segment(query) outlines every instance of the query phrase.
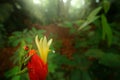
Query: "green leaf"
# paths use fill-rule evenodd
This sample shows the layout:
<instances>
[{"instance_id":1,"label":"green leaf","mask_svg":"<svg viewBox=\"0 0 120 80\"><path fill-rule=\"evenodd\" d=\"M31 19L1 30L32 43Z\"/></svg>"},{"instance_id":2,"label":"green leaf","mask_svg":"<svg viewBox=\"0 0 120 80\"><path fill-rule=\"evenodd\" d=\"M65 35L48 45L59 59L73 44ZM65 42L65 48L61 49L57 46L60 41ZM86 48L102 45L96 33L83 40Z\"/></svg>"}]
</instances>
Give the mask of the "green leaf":
<instances>
[{"instance_id":1,"label":"green leaf","mask_svg":"<svg viewBox=\"0 0 120 80\"><path fill-rule=\"evenodd\" d=\"M23 32L23 34L26 34L28 31L28 29L24 29Z\"/></svg>"},{"instance_id":2,"label":"green leaf","mask_svg":"<svg viewBox=\"0 0 120 80\"><path fill-rule=\"evenodd\" d=\"M71 71L70 80L81 80L82 74L81 76L81 71L77 69L73 69L75 70Z\"/></svg>"},{"instance_id":3,"label":"green leaf","mask_svg":"<svg viewBox=\"0 0 120 80\"><path fill-rule=\"evenodd\" d=\"M20 76L15 76L10 80L20 80Z\"/></svg>"},{"instance_id":4,"label":"green leaf","mask_svg":"<svg viewBox=\"0 0 120 80\"><path fill-rule=\"evenodd\" d=\"M80 26L78 30L80 30L84 28L85 27L90 24L87 20L86 22L85 22Z\"/></svg>"},{"instance_id":5,"label":"green leaf","mask_svg":"<svg viewBox=\"0 0 120 80\"><path fill-rule=\"evenodd\" d=\"M98 59L102 57L104 54L104 52L99 49L89 49L85 54L86 56L90 56Z\"/></svg>"},{"instance_id":6,"label":"green leaf","mask_svg":"<svg viewBox=\"0 0 120 80\"><path fill-rule=\"evenodd\" d=\"M73 23L68 21L66 21L62 24L60 24L64 27L69 28L73 27Z\"/></svg>"},{"instance_id":7,"label":"green leaf","mask_svg":"<svg viewBox=\"0 0 120 80\"><path fill-rule=\"evenodd\" d=\"M90 20L94 18L99 12L102 8L103 7L99 7L95 9L89 14L89 17L88 15L87 20Z\"/></svg>"},{"instance_id":8,"label":"green leaf","mask_svg":"<svg viewBox=\"0 0 120 80\"><path fill-rule=\"evenodd\" d=\"M78 30L80 30L87 26L94 21L100 17L98 16L97 15L101 9L101 7L97 7L99 8L94 9L89 15L87 18L87 20L80 26Z\"/></svg>"},{"instance_id":9,"label":"green leaf","mask_svg":"<svg viewBox=\"0 0 120 80\"><path fill-rule=\"evenodd\" d=\"M86 21L80 26L78 30L80 30L87 26L91 23L99 18L99 16L97 16L93 17L93 18Z\"/></svg>"},{"instance_id":10,"label":"green leaf","mask_svg":"<svg viewBox=\"0 0 120 80\"><path fill-rule=\"evenodd\" d=\"M33 33L37 32L37 29L33 27L32 28Z\"/></svg>"},{"instance_id":11,"label":"green leaf","mask_svg":"<svg viewBox=\"0 0 120 80\"><path fill-rule=\"evenodd\" d=\"M57 78L57 80L64 80L64 73L62 72L57 72L56 76Z\"/></svg>"},{"instance_id":12,"label":"green leaf","mask_svg":"<svg viewBox=\"0 0 120 80\"><path fill-rule=\"evenodd\" d=\"M110 1L107 0L103 0L103 8L105 13L107 13L109 11L110 7Z\"/></svg>"},{"instance_id":13,"label":"green leaf","mask_svg":"<svg viewBox=\"0 0 120 80\"><path fill-rule=\"evenodd\" d=\"M32 43L34 40L35 39L31 37L27 37L25 38L24 38L27 43Z\"/></svg>"},{"instance_id":14,"label":"green leaf","mask_svg":"<svg viewBox=\"0 0 120 80\"><path fill-rule=\"evenodd\" d=\"M19 67L17 66L15 66L15 67L5 73L5 76L8 78L13 76L19 71Z\"/></svg>"},{"instance_id":15,"label":"green leaf","mask_svg":"<svg viewBox=\"0 0 120 80\"><path fill-rule=\"evenodd\" d=\"M91 78L88 72L86 71L82 71L82 80L91 80Z\"/></svg>"},{"instance_id":16,"label":"green leaf","mask_svg":"<svg viewBox=\"0 0 120 80\"><path fill-rule=\"evenodd\" d=\"M72 64L72 66L80 66L78 67L82 70L84 70L82 69L87 70L87 68L90 64L90 63L87 58L86 60L86 56L82 55L79 55L75 54L73 56L73 60L74 60Z\"/></svg>"},{"instance_id":17,"label":"green leaf","mask_svg":"<svg viewBox=\"0 0 120 80\"><path fill-rule=\"evenodd\" d=\"M120 67L120 55L111 53L107 53L109 54L105 54L100 58L99 63L103 64L110 67Z\"/></svg>"},{"instance_id":18,"label":"green leaf","mask_svg":"<svg viewBox=\"0 0 120 80\"><path fill-rule=\"evenodd\" d=\"M46 31L44 30L38 30L37 33L39 37L42 37L43 35ZM36 36L36 35L35 34L35 36Z\"/></svg>"},{"instance_id":19,"label":"green leaf","mask_svg":"<svg viewBox=\"0 0 120 80\"><path fill-rule=\"evenodd\" d=\"M18 31L12 33L13 35L19 37L17 36L22 36L22 32Z\"/></svg>"},{"instance_id":20,"label":"green leaf","mask_svg":"<svg viewBox=\"0 0 120 80\"><path fill-rule=\"evenodd\" d=\"M78 20L74 22L75 24L79 26L80 25L85 21L83 20Z\"/></svg>"},{"instance_id":21,"label":"green leaf","mask_svg":"<svg viewBox=\"0 0 120 80\"><path fill-rule=\"evenodd\" d=\"M111 45L112 41L112 31L110 27L104 14L101 15L101 20L103 31L103 38L102 36L103 40L107 37L109 47Z\"/></svg>"},{"instance_id":22,"label":"green leaf","mask_svg":"<svg viewBox=\"0 0 120 80\"><path fill-rule=\"evenodd\" d=\"M49 64L48 66L49 72L54 73L57 67L57 65L55 64Z\"/></svg>"}]
</instances>

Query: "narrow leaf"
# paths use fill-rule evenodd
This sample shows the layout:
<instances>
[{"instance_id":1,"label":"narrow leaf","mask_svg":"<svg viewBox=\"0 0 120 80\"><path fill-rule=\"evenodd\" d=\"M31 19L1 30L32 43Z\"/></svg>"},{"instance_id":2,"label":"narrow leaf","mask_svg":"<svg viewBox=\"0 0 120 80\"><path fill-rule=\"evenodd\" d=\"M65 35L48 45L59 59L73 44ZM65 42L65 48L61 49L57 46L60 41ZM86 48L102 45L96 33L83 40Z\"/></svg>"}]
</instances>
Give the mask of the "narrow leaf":
<instances>
[{"instance_id":1,"label":"narrow leaf","mask_svg":"<svg viewBox=\"0 0 120 80\"><path fill-rule=\"evenodd\" d=\"M103 7L99 7L95 9L89 14L89 17L88 15L87 20L89 20L95 17L99 12L102 8Z\"/></svg>"},{"instance_id":2,"label":"narrow leaf","mask_svg":"<svg viewBox=\"0 0 120 80\"><path fill-rule=\"evenodd\" d=\"M103 31L103 38L104 40L106 36L107 37L108 43L108 45L111 45L112 41L112 31L110 27L104 14L101 15L101 20Z\"/></svg>"}]
</instances>

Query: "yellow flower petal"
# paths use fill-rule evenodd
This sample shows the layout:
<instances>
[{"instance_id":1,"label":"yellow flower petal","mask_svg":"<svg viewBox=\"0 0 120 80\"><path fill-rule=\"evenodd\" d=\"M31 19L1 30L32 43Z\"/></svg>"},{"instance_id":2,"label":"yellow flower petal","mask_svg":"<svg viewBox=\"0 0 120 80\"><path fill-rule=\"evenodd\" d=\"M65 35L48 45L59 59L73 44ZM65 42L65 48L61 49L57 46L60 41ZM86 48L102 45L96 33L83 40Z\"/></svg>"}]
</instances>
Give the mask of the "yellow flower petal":
<instances>
[{"instance_id":1,"label":"yellow flower petal","mask_svg":"<svg viewBox=\"0 0 120 80\"><path fill-rule=\"evenodd\" d=\"M49 48L51 44L53 40L53 39L50 39L48 42L48 46Z\"/></svg>"},{"instance_id":2,"label":"yellow flower petal","mask_svg":"<svg viewBox=\"0 0 120 80\"><path fill-rule=\"evenodd\" d=\"M49 48L52 42L52 39L50 39L47 43L47 39L46 36L45 36L39 40L38 38L38 34L35 39L36 44L40 54L41 59L46 63L47 61L48 51L49 53Z\"/></svg>"},{"instance_id":3,"label":"yellow flower petal","mask_svg":"<svg viewBox=\"0 0 120 80\"><path fill-rule=\"evenodd\" d=\"M38 35L35 37L35 41L38 48L39 52L42 51L40 49L39 42ZM40 55L40 54L39 53L39 55Z\"/></svg>"}]
</instances>

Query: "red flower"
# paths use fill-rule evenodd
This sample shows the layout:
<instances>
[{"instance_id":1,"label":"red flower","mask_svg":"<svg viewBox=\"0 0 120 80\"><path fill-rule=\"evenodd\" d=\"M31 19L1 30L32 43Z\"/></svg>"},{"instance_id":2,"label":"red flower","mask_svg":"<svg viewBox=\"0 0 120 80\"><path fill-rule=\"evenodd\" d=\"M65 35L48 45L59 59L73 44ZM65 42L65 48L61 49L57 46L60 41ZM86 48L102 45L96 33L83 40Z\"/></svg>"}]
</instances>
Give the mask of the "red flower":
<instances>
[{"instance_id":1,"label":"red flower","mask_svg":"<svg viewBox=\"0 0 120 80\"><path fill-rule=\"evenodd\" d=\"M46 80L46 78L48 70L47 63L44 63L42 59L38 56L35 50L30 50L29 55L28 53L29 57L31 54L32 56L27 65L29 75L30 79L31 80Z\"/></svg>"},{"instance_id":2,"label":"red flower","mask_svg":"<svg viewBox=\"0 0 120 80\"><path fill-rule=\"evenodd\" d=\"M49 49L52 42L52 40L51 38L48 42L46 37L42 38L39 40L38 35L35 37L35 41L40 55L37 55L36 51L34 50L30 50L28 54L29 57L30 55L30 59L27 64L28 71L30 79L31 80L46 80L48 70L47 61L47 57L50 50L51 49Z\"/></svg>"}]
</instances>

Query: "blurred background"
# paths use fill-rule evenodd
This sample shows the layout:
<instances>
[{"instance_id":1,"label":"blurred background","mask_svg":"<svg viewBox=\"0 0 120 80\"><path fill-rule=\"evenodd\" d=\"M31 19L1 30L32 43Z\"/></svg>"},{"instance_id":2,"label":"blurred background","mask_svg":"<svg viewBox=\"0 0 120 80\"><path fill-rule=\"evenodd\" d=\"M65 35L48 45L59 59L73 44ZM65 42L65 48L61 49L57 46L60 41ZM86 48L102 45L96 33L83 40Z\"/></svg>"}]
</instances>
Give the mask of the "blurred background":
<instances>
[{"instance_id":1,"label":"blurred background","mask_svg":"<svg viewBox=\"0 0 120 80\"><path fill-rule=\"evenodd\" d=\"M32 48L37 49L35 43L34 39L36 35L40 35L38 37L47 36L48 39L53 38L53 42L51 48L55 52L50 52L48 58L48 68L49 72L46 80L120 80L120 0L0 0L0 62L1 60L0 67L0 80L29 80L27 72L20 75L15 76L14 74L20 71L20 63L21 57L24 53L23 48L26 45L32 45Z\"/></svg>"}]
</instances>

